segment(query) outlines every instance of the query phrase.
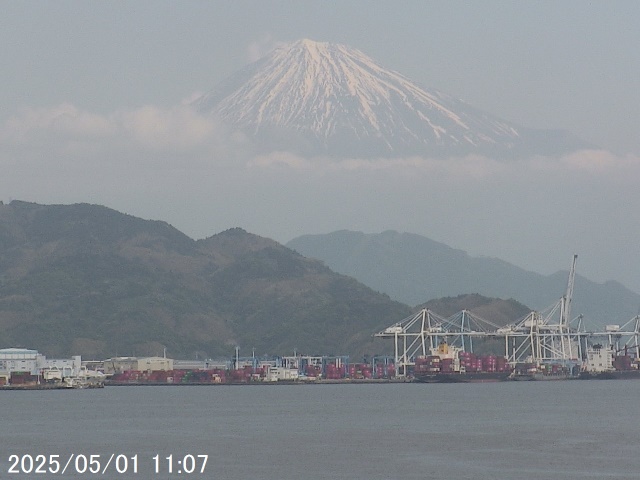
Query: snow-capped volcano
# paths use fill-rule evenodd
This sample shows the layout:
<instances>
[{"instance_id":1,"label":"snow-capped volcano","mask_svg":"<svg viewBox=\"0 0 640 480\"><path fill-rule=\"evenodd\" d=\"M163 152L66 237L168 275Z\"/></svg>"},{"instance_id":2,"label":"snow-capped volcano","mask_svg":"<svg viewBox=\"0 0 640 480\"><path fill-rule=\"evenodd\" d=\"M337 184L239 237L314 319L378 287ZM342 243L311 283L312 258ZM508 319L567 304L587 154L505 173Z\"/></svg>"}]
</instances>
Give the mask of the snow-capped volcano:
<instances>
[{"instance_id":1,"label":"snow-capped volcano","mask_svg":"<svg viewBox=\"0 0 640 480\"><path fill-rule=\"evenodd\" d=\"M519 153L549 153L572 150L583 146L580 141L562 132L525 129L482 112L441 92L422 88L399 73L385 69L360 51L340 44L316 42L304 39L277 49L232 76L212 92L196 100L195 104L200 111L215 114L228 124L247 133L262 150L283 150L312 155L323 154L371 158L407 155L446 155L472 153L492 154L501 156Z\"/></svg>"}]
</instances>

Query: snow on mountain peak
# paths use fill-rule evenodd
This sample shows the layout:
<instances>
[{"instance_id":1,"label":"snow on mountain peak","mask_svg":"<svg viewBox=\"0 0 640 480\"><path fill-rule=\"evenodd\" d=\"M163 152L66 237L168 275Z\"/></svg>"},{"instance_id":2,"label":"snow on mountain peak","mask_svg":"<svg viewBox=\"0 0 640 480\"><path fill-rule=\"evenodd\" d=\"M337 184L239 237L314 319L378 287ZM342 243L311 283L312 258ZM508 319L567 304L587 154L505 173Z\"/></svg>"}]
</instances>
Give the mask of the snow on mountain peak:
<instances>
[{"instance_id":1,"label":"snow on mountain peak","mask_svg":"<svg viewBox=\"0 0 640 480\"><path fill-rule=\"evenodd\" d=\"M368 157L382 157L394 155L450 154L454 153L509 151L527 142L522 137L524 129L471 108L463 102L437 91L424 89L398 73L384 68L360 51L344 45L303 39L274 50L231 77L212 92L201 97L195 103L200 111L215 114L227 123L250 134L265 149L296 151L302 153Z\"/></svg>"}]
</instances>

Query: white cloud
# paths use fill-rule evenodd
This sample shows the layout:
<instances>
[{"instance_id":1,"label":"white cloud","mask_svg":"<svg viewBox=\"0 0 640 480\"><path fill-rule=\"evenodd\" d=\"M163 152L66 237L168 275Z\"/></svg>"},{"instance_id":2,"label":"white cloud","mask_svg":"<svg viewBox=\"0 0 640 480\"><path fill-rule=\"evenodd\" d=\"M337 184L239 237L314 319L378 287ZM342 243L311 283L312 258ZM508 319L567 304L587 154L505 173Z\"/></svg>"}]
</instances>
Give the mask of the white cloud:
<instances>
[{"instance_id":1,"label":"white cloud","mask_svg":"<svg viewBox=\"0 0 640 480\"><path fill-rule=\"evenodd\" d=\"M601 150L583 150L559 157L540 156L512 161L501 161L478 155L469 155L461 157L437 158L418 157L365 159L357 158L340 159L324 157L305 158L289 152L275 152L253 158L248 163L251 167L268 168L287 166L292 169L314 170L319 172L334 171L412 171L417 174L446 175L453 177L479 180L497 178L513 175L517 176L535 174L555 175L569 173L585 175L617 175L622 171L633 171L640 170L640 158L628 155L623 157L619 157L609 152Z\"/></svg>"},{"instance_id":2,"label":"white cloud","mask_svg":"<svg viewBox=\"0 0 640 480\"><path fill-rule=\"evenodd\" d=\"M604 177L637 175L640 170L640 158L632 156L618 157L609 152L601 150L584 150L560 157L536 157L513 162L499 161L476 155L439 159L416 157L401 158L359 159L305 158L289 152L275 152L250 158L243 146L247 141L242 134L228 132L211 117L199 114L186 100L175 107L165 108L149 105L134 109L118 111L102 115L82 110L68 103L45 108L25 108L9 118L0 128L0 142L18 152L22 144L27 150L40 146L50 152L86 154L92 151L99 155L100 150L139 151L172 154L180 152L207 157L213 151L228 157L244 156L243 164L253 169L285 168L310 172L358 172L391 171L481 181L543 174L551 176L568 174ZM273 40L269 36L264 42Z\"/></svg>"},{"instance_id":3,"label":"white cloud","mask_svg":"<svg viewBox=\"0 0 640 480\"><path fill-rule=\"evenodd\" d=\"M258 60L263 57L276 48L277 48L286 44L286 42L279 41L274 38L271 34L267 34L259 39L249 44L247 48L247 58L249 62L253 62Z\"/></svg>"},{"instance_id":4,"label":"white cloud","mask_svg":"<svg viewBox=\"0 0 640 480\"><path fill-rule=\"evenodd\" d=\"M104 115L96 114L81 110L70 104L62 104L46 108L24 109L8 119L0 128L0 142L6 145L27 144L46 141L49 149L65 151L73 145L91 143L109 148L115 145L126 148L140 148L156 151L168 149L184 151L209 145L214 141L220 141L220 127L212 118L201 115L186 103L170 108L162 108L149 105L130 110L122 110Z\"/></svg>"},{"instance_id":5,"label":"white cloud","mask_svg":"<svg viewBox=\"0 0 640 480\"><path fill-rule=\"evenodd\" d=\"M630 155L620 157L615 155L610 152L603 150L583 150L561 157L560 161L571 169L587 171L594 174L598 174L622 168L632 168L638 166L638 158Z\"/></svg>"},{"instance_id":6,"label":"white cloud","mask_svg":"<svg viewBox=\"0 0 640 480\"><path fill-rule=\"evenodd\" d=\"M125 111L116 116L117 120L124 131L133 136L139 144L150 149L159 150L170 148L187 149L199 146L209 142L216 128L215 123L210 119L198 114L195 110L187 105L181 105L170 109L164 109L153 106L145 106L132 111Z\"/></svg>"},{"instance_id":7,"label":"white cloud","mask_svg":"<svg viewBox=\"0 0 640 480\"><path fill-rule=\"evenodd\" d=\"M315 168L314 162L289 152L274 152L269 154L256 156L253 158L248 160L247 166L251 168L257 167L260 168L265 168L286 166L295 169L302 169L307 170Z\"/></svg>"},{"instance_id":8,"label":"white cloud","mask_svg":"<svg viewBox=\"0 0 640 480\"><path fill-rule=\"evenodd\" d=\"M406 169L428 171L449 170L453 169L462 172L477 173L483 169L472 164L477 159L473 157L461 159L451 159L443 160L417 157L401 158L382 158L374 159L348 158L344 159L327 157L320 157L306 158L293 153L280 151L258 156L249 160L248 165L252 167L269 168L286 166L292 169L311 170L319 172L347 172L366 171L399 170ZM467 160L471 160L466 168Z\"/></svg>"},{"instance_id":9,"label":"white cloud","mask_svg":"<svg viewBox=\"0 0 640 480\"><path fill-rule=\"evenodd\" d=\"M0 139L6 142L26 142L31 134L44 132L66 136L83 137L104 137L112 135L116 132L116 126L110 118L80 110L71 104L67 103L47 108L26 108L8 119L0 132Z\"/></svg>"},{"instance_id":10,"label":"white cloud","mask_svg":"<svg viewBox=\"0 0 640 480\"><path fill-rule=\"evenodd\" d=\"M166 220L197 239L233 226L241 226L254 233L285 241L303 233L319 233L345 228L374 232L392 228L421 234L473 253L498 257L548 274L575 251L592 261L595 280L614 278L631 284L640 265L635 262L618 262L619 257L634 258L640 233L639 192L635 184L640 175L640 157L614 155L604 151L582 151L560 157L537 157L508 162L477 156L436 159L416 157L368 160L358 159L307 158L286 152L252 156L242 133L229 133L211 118L199 114L186 103L168 109L149 105L100 115L69 104L19 111L0 126L0 190L6 201L10 197L43 203L93 202L103 204L137 216ZM620 274L604 267L622 264ZM521 257L531 259L528 265L518 261Z\"/></svg>"}]
</instances>

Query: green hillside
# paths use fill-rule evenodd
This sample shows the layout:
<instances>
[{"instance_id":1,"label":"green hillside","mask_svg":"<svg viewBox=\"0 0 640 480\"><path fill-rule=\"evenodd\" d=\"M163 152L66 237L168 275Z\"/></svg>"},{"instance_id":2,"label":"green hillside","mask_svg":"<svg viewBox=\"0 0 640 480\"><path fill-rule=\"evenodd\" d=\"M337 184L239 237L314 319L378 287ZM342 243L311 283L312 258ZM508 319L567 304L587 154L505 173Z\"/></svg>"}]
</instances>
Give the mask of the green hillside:
<instances>
[{"instance_id":1,"label":"green hillside","mask_svg":"<svg viewBox=\"0 0 640 480\"><path fill-rule=\"evenodd\" d=\"M170 356L189 358L231 354L237 344L248 353L254 348L257 354L290 354L294 352L358 355L384 353L390 346L371 337L374 332L408 315L410 308L378 293L350 278L333 272L318 261L309 259L271 240L235 228L196 242L164 222L143 220L96 205L43 205L14 201L7 205L0 205L0 348L20 346L35 348L50 356L80 354L87 358L101 358L114 355L158 355L166 348Z\"/></svg>"}]
</instances>

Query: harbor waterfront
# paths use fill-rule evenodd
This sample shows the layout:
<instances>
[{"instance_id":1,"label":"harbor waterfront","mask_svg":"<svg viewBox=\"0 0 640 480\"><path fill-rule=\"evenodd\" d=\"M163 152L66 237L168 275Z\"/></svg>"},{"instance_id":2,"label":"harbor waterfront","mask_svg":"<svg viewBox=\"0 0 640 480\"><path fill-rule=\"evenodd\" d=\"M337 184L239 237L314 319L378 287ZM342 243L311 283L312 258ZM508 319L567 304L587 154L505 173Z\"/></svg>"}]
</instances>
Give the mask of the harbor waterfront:
<instances>
[{"instance_id":1,"label":"harbor waterfront","mask_svg":"<svg viewBox=\"0 0 640 480\"><path fill-rule=\"evenodd\" d=\"M585 379L640 379L640 313L623 325L614 324L606 325L603 331L585 331L581 315L572 320L571 311L577 258L574 254L565 295L544 312L533 311L512 323L500 326L465 309L452 316L445 318L425 308L378 332L373 336L393 341L394 355L364 357L362 363L351 363L347 355L313 356L305 355L256 357L254 348L251 357L239 357L240 346L235 345L235 359L178 360L166 357L166 347L162 357L115 357L99 361L82 362L80 355L69 359L48 359L35 350L12 348L0 349L0 388L38 389L73 388L101 388L105 385L196 385L311 382L334 381L339 383L379 381L415 381L421 383L481 383L511 380L539 381ZM495 340L504 345L503 354L496 354ZM474 353L474 344L484 351L482 355Z\"/></svg>"},{"instance_id":2,"label":"harbor waterfront","mask_svg":"<svg viewBox=\"0 0 640 480\"><path fill-rule=\"evenodd\" d=\"M349 363L349 356L327 356L257 357L200 361L176 360L164 357L117 357L102 361L82 362L79 355L70 360L51 360L34 350L18 349L5 349L0 351L0 390L44 390L102 388L106 385L115 386L162 386L225 385L248 385L354 383L477 383L513 380L528 381L591 379L640 379L640 359L636 356L637 348L630 350L626 346L622 354L610 345L595 344L587 348L585 360L559 358L544 362L525 362L509 363L506 357L492 354L477 355L442 341L437 346L429 349L430 355L414 355L409 362L398 363L399 357L380 356L361 363Z\"/></svg>"},{"instance_id":3,"label":"harbor waterfront","mask_svg":"<svg viewBox=\"0 0 640 480\"><path fill-rule=\"evenodd\" d=\"M308 480L435 479L439 478L513 480L525 479L574 480L611 478L636 479L640 470L640 421L629 411L640 386L638 382L601 381L597 382L507 382L466 385L390 384L358 384L314 386L297 385L274 388L208 387L175 388L157 387L38 392L1 392L3 410L2 432L7 432L0 445L0 477L4 479L32 479L53 477L34 473L8 474L10 455L59 455L65 462L72 455L100 455L103 463L112 455L137 456L137 474L122 475L112 469L100 477L107 479L203 478L212 479ZM174 460L190 455L209 455L205 472L179 475L175 460L173 474L168 474L164 459L172 454ZM74 460L64 476L78 479L95 477L87 472L76 473ZM155 456L163 460L161 474L156 474Z\"/></svg>"}]
</instances>

